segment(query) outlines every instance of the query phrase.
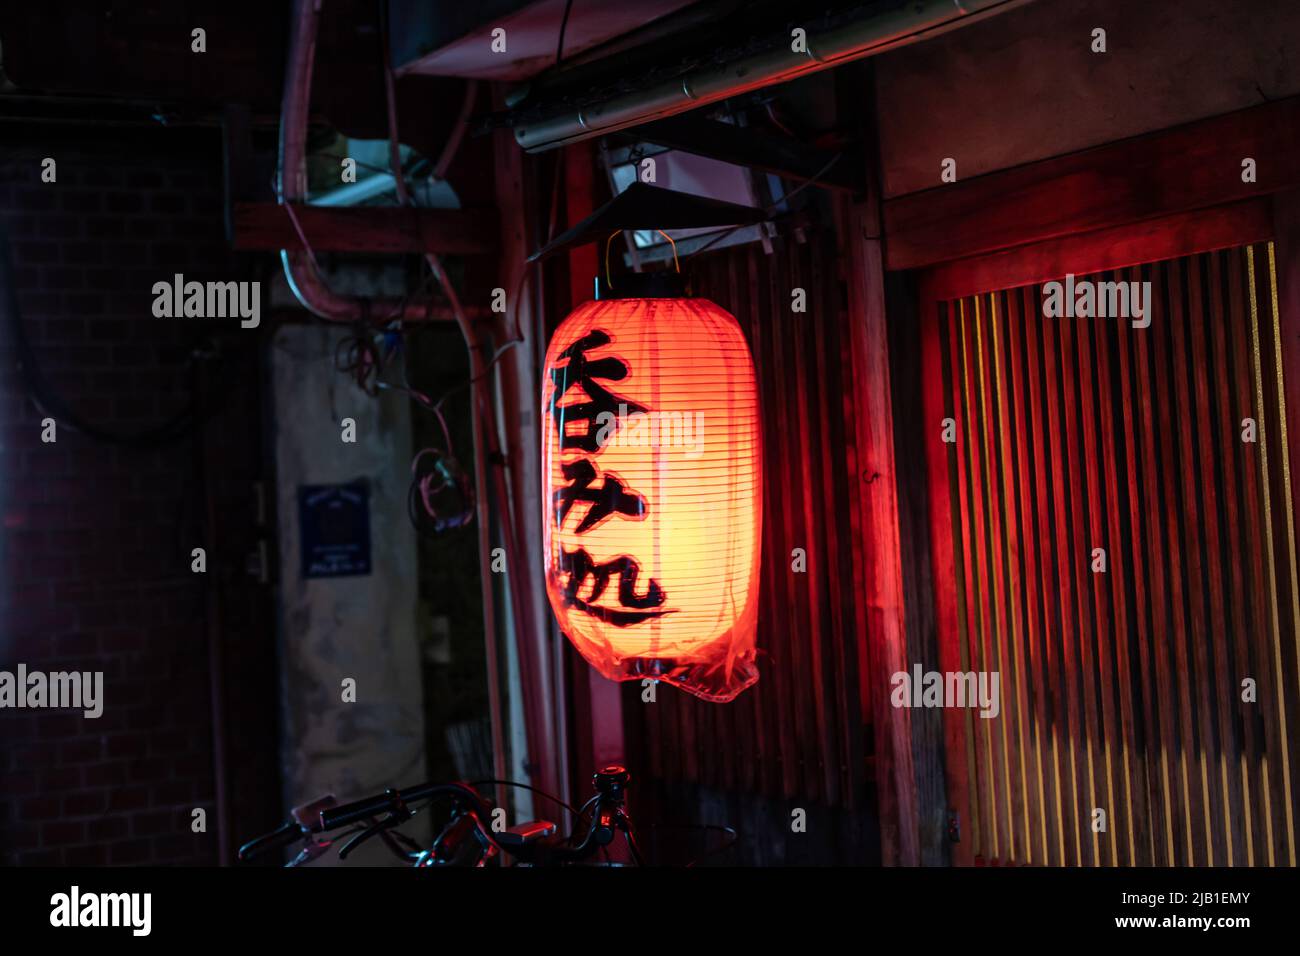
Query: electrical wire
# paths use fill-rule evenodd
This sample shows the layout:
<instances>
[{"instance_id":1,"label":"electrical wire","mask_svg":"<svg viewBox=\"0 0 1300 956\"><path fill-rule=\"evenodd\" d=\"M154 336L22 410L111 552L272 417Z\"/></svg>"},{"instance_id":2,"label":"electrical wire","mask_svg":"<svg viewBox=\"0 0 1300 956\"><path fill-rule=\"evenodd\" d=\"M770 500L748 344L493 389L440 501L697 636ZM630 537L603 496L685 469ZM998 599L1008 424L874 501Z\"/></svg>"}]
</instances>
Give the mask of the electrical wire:
<instances>
[{"instance_id":1,"label":"electrical wire","mask_svg":"<svg viewBox=\"0 0 1300 956\"><path fill-rule=\"evenodd\" d=\"M385 362L374 340L373 334L360 323L361 327L352 335L346 336L338 341L335 349L334 364L336 370L350 375L359 389L372 397L378 394L379 385L378 376Z\"/></svg>"},{"instance_id":2,"label":"electrical wire","mask_svg":"<svg viewBox=\"0 0 1300 956\"><path fill-rule=\"evenodd\" d=\"M581 812L560 798L531 785L509 780L499 779L486 779L473 782L469 785L476 788L486 786L506 786L529 791L550 801L563 808L573 815L577 820ZM593 797L588 805L598 799Z\"/></svg>"},{"instance_id":3,"label":"electrical wire","mask_svg":"<svg viewBox=\"0 0 1300 956\"><path fill-rule=\"evenodd\" d=\"M431 172L431 178L441 181L445 179L446 173L459 149L460 145L469 126L469 121L477 94L478 82L472 79L467 81L466 90L460 113L451 134Z\"/></svg>"},{"instance_id":4,"label":"electrical wire","mask_svg":"<svg viewBox=\"0 0 1300 956\"><path fill-rule=\"evenodd\" d=\"M739 841L738 833L733 827L713 824L650 824L650 830L666 830L670 829L703 831L708 832L721 832L729 836L731 840L711 849L691 860L686 864L686 868L692 868L702 861L727 851L737 845Z\"/></svg>"},{"instance_id":5,"label":"electrical wire","mask_svg":"<svg viewBox=\"0 0 1300 956\"><path fill-rule=\"evenodd\" d=\"M391 171L394 178L399 203L402 207L410 205L410 196L405 182L400 159L400 142L398 137L397 112L395 85L395 79L391 64L388 0L379 0L380 14L380 35L381 55L385 86L387 119L389 134L389 148Z\"/></svg>"},{"instance_id":6,"label":"electrical wire","mask_svg":"<svg viewBox=\"0 0 1300 956\"><path fill-rule=\"evenodd\" d=\"M441 408L457 387L434 403L425 394L414 389L407 379L402 387L378 381L376 387L404 392L438 417L447 451L434 447L422 449L412 459L412 479L408 489L408 516L418 531L429 527L436 534L468 525L475 513L477 491L456 459L449 430ZM389 57L387 12L385 8L381 13L381 39L389 135L389 153L399 204L407 207L412 201L401 166L394 78ZM423 257L432 276L440 283L471 349L478 347L469 342L469 325L454 287L436 254L428 253ZM436 165L435 175L445 172L450 165L467 125L477 87L472 84L467 88L457 126ZM454 489L460 506L448 513L438 505L437 498ZM503 347L479 375L470 377L469 386L483 380L504 352ZM433 463L426 470L421 471L421 463L427 459Z\"/></svg>"},{"instance_id":7,"label":"electrical wire","mask_svg":"<svg viewBox=\"0 0 1300 956\"><path fill-rule=\"evenodd\" d=\"M779 200L764 208L765 214L770 218L776 215L777 209L781 204L786 203L807 188L817 183L844 154L841 152L832 157L814 175L803 181ZM687 258L692 258L740 230L749 227L747 224L733 227L720 233L690 253Z\"/></svg>"},{"instance_id":8,"label":"electrical wire","mask_svg":"<svg viewBox=\"0 0 1300 956\"><path fill-rule=\"evenodd\" d=\"M568 23L573 4L573 0L566 0L565 7L563 13L558 37L556 54L554 66L559 66L562 61L563 55L564 42Z\"/></svg>"},{"instance_id":9,"label":"electrical wire","mask_svg":"<svg viewBox=\"0 0 1300 956\"><path fill-rule=\"evenodd\" d=\"M456 460L435 447L421 449L411 461L412 479L408 489L408 516L416 530L422 532L428 527L435 535L466 526L473 520L476 498L473 483L465 474ZM429 455L432 464L422 471L421 464ZM449 506L444 503L451 496L455 505Z\"/></svg>"}]
</instances>

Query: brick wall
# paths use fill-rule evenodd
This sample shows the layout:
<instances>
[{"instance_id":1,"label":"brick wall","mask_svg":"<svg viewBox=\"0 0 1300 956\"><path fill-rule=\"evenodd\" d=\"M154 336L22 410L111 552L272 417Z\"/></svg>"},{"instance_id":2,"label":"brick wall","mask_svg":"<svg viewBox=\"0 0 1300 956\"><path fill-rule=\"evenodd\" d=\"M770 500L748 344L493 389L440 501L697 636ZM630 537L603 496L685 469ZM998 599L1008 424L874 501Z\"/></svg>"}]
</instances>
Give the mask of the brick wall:
<instances>
[{"instance_id":1,"label":"brick wall","mask_svg":"<svg viewBox=\"0 0 1300 956\"><path fill-rule=\"evenodd\" d=\"M269 596L244 574L244 557L260 532L253 522L252 486L262 467L256 332L239 329L237 321L154 318L152 285L182 271L187 279L255 279L228 249L222 226L220 141L217 136L164 130L124 133L109 128L53 139L45 129L3 134L8 147L0 155L0 213L11 238L14 281L27 333L46 377L83 418L114 431L140 430L177 414L191 398L195 378L188 358L199 342L226 355L201 373L200 386L222 398L201 429L166 448L140 450L94 441L59 423L56 444L41 442L41 413L25 393L7 322L0 339L0 669L104 671L104 712L97 720L67 711L0 710L0 864L211 863L218 858L208 622L218 619L227 700L232 830L273 823L279 801L274 773L274 665ZM190 551L208 547L209 574L191 573ZM57 184L41 183L40 162L47 155L57 160ZM191 811L206 809L208 833L191 832Z\"/></svg>"}]
</instances>

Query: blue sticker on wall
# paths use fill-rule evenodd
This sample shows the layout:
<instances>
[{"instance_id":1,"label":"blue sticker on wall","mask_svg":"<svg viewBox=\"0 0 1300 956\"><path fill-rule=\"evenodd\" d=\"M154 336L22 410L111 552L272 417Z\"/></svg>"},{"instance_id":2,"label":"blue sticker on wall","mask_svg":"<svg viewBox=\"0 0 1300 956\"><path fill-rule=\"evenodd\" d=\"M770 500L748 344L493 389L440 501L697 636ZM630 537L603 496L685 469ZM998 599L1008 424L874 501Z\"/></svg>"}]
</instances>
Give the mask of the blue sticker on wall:
<instances>
[{"instance_id":1,"label":"blue sticker on wall","mask_svg":"<svg viewBox=\"0 0 1300 956\"><path fill-rule=\"evenodd\" d=\"M369 512L369 490L366 484L299 486L298 493L302 578L312 578L369 575L371 571Z\"/></svg>"}]
</instances>

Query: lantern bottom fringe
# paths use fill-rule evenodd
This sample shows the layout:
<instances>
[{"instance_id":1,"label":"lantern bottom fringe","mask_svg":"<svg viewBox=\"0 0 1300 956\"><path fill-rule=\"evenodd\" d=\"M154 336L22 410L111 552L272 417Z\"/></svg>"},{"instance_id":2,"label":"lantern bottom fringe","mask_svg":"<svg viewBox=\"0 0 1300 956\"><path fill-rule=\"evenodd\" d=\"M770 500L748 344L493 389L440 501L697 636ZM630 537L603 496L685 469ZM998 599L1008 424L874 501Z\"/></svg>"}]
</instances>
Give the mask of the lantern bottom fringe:
<instances>
[{"instance_id":1,"label":"lantern bottom fringe","mask_svg":"<svg viewBox=\"0 0 1300 956\"><path fill-rule=\"evenodd\" d=\"M717 703L729 702L759 680L759 674L753 650L727 661L716 660L685 662L664 658L630 658L609 662L607 666L593 665L602 675L611 680L624 681L650 679L664 682L701 699Z\"/></svg>"}]
</instances>

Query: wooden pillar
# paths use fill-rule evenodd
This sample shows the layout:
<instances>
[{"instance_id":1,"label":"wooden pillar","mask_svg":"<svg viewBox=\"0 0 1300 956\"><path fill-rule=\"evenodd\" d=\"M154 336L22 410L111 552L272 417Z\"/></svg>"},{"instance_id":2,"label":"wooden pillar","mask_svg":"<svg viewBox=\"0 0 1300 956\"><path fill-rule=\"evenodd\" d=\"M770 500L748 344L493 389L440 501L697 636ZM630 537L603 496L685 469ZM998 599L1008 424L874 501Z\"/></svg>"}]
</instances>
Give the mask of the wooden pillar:
<instances>
[{"instance_id":1,"label":"wooden pillar","mask_svg":"<svg viewBox=\"0 0 1300 956\"><path fill-rule=\"evenodd\" d=\"M1277 311L1282 350L1283 376L1288 417L1289 459L1294 513L1300 515L1300 456L1300 189L1293 189L1273 195L1274 254L1278 300Z\"/></svg>"},{"instance_id":2,"label":"wooden pillar","mask_svg":"<svg viewBox=\"0 0 1300 956\"><path fill-rule=\"evenodd\" d=\"M1300 189L1292 189L1273 195L1274 227L1274 257L1264 268L1273 268L1276 285L1276 316L1286 414L1285 419L1291 500L1285 504L1292 509L1285 523L1290 536L1294 536L1296 527L1300 524ZM1300 757L1293 744L1289 754L1280 758L1291 761L1290 774L1293 790L1300 775ZM1297 815L1300 802L1293 797L1292 804L1283 810L1294 827L1300 826ZM1294 660L1300 657L1300 632L1293 632L1293 647L1282 652ZM1289 856L1279 853L1278 862L1294 866L1296 861L1294 841ZM1292 723L1296 719L1293 713L1287 716Z\"/></svg>"},{"instance_id":3,"label":"wooden pillar","mask_svg":"<svg viewBox=\"0 0 1300 956\"><path fill-rule=\"evenodd\" d=\"M886 865L918 865L921 861L910 711L890 706L891 674L909 671L900 543L897 480L881 228L881 199L875 158L874 117L870 106L859 107L860 131L867 145L867 188L859 200L842 199L836 211L847 282L855 414L854 428L859 540L854 547L861 573L854 575L860 609L859 683L865 710L871 714L875 745L875 772L879 804L882 862ZM846 72L839 82L853 85L839 97L842 110L874 101L869 67Z\"/></svg>"},{"instance_id":4,"label":"wooden pillar","mask_svg":"<svg viewBox=\"0 0 1300 956\"><path fill-rule=\"evenodd\" d=\"M494 422L508 465L508 501L495 502L503 522L509 522L518 550L506 572L516 593L512 608L522 687L510 689L523 697L531 784L565 801L568 793L567 739L564 672L545 596L542 572L542 516L540 466L540 385L537 373L545 333L540 315L541 270L525 262L536 243L536 191L529 188L522 152L507 130L495 134L494 161L501 248L499 263L500 287L507 291L507 313L495 317L494 338L498 349L517 337L523 337L500 356L497 374L502 422ZM537 817L555 820L556 808L544 802L534 805Z\"/></svg>"}]
</instances>

